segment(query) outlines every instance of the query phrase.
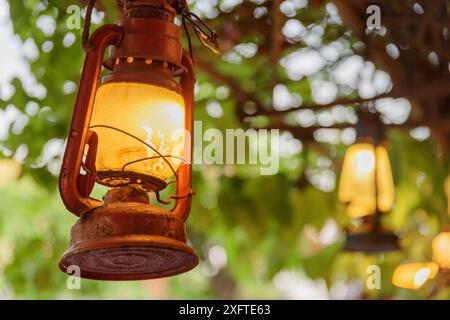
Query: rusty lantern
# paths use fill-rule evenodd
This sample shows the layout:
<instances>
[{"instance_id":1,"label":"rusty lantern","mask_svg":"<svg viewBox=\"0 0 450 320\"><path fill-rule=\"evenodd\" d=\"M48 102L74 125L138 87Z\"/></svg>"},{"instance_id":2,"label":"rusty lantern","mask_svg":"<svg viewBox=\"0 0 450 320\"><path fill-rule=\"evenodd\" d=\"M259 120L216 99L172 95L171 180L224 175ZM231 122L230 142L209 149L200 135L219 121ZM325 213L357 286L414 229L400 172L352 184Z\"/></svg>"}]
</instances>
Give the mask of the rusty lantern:
<instances>
[{"instance_id":1,"label":"rusty lantern","mask_svg":"<svg viewBox=\"0 0 450 320\"><path fill-rule=\"evenodd\" d=\"M191 154L193 115L193 98L195 75L191 57L183 50L180 41L180 28L174 21L177 14L186 17L189 12L185 1L145 0L136 1L124 0L117 2L123 10L123 16L118 24L105 25L96 30L85 45L86 54L60 176L60 194L68 210L80 217L72 228L70 248L62 257L59 264L62 271L66 272L69 266L75 265L79 267L83 278L107 280L134 280L164 277L188 271L198 265L198 258L192 248L187 245L185 222L190 210L192 193L191 186ZM110 187L102 201L90 197L95 183ZM161 200L159 193L172 183L176 183L176 195L169 197L168 201ZM174 207L170 211L150 203L149 193L153 193L159 202L167 204L174 200ZM104 59L105 51L110 48L108 57ZM101 76L102 66L108 71Z\"/></svg>"}]
</instances>

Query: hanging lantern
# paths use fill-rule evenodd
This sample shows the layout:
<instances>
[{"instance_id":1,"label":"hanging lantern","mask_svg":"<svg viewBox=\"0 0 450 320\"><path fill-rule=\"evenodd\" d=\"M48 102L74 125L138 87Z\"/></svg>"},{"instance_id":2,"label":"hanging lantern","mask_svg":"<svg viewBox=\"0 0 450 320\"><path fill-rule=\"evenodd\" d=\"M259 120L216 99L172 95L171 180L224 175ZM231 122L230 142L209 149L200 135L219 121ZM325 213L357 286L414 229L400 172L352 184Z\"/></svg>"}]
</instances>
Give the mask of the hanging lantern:
<instances>
[{"instance_id":1,"label":"hanging lantern","mask_svg":"<svg viewBox=\"0 0 450 320\"><path fill-rule=\"evenodd\" d=\"M347 235L346 250L355 251L382 251L398 249L398 238L392 233L381 228L380 221L381 215L391 210L394 200L394 186L389 156L385 147L381 144L382 136L382 128L380 124L379 115L365 110L360 113L357 129L357 140L345 153L338 192L338 198L346 207L346 211L350 218L361 218L363 222L362 226L358 230Z\"/></svg>"},{"instance_id":2,"label":"hanging lantern","mask_svg":"<svg viewBox=\"0 0 450 320\"><path fill-rule=\"evenodd\" d=\"M347 205L347 213L352 219L374 214L378 210L381 212L388 212L392 207L394 199L394 187L389 157L385 147L381 145L376 146L368 141L361 140L349 147L345 155L344 160L339 188L339 200Z\"/></svg>"},{"instance_id":3,"label":"hanging lantern","mask_svg":"<svg viewBox=\"0 0 450 320\"><path fill-rule=\"evenodd\" d=\"M432 247L433 261L437 263L441 268L450 270L450 231L445 231L447 232L442 232L437 235L432 241Z\"/></svg>"},{"instance_id":4,"label":"hanging lantern","mask_svg":"<svg viewBox=\"0 0 450 320\"><path fill-rule=\"evenodd\" d=\"M435 263L429 262L431 263L411 263L399 265L395 270L392 279L392 284L398 287L409 289L420 289L424 284L427 281L435 278L439 270L439 266Z\"/></svg>"},{"instance_id":5,"label":"hanging lantern","mask_svg":"<svg viewBox=\"0 0 450 320\"><path fill-rule=\"evenodd\" d=\"M82 277L94 279L117 280L150 279L178 274L194 268L198 263L198 257L188 245L184 223L189 213L192 195L191 184L191 157L193 113L194 70L191 59L183 50L180 43L180 28L173 22L176 14L181 14L183 19L190 16L185 1L147 0L141 1L125 0L117 2L123 8L124 16L118 25L106 25L99 28L90 38L86 45L87 53L82 73L60 177L60 192L67 209L80 218L72 228L70 248L61 259L60 267L65 273L72 264L80 268ZM90 197L95 183L110 187L102 201ZM160 203L168 204L174 199L174 206L170 211L150 203L149 193L153 193ZM159 194L172 183L176 183L176 194L163 201ZM100 78L102 65L109 71ZM110 47L109 56L104 61L104 52Z\"/></svg>"}]
</instances>

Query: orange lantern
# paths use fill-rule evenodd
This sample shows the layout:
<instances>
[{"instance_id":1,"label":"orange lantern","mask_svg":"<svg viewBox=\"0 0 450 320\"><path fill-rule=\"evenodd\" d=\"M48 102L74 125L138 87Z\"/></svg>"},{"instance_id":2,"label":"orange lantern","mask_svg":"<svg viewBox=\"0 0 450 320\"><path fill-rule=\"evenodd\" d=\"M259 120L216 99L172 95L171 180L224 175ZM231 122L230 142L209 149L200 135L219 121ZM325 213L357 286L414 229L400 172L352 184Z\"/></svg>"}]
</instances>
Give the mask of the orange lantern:
<instances>
[{"instance_id":1,"label":"orange lantern","mask_svg":"<svg viewBox=\"0 0 450 320\"><path fill-rule=\"evenodd\" d=\"M86 45L87 52L80 82L60 177L60 192L66 208L80 218L72 228L70 249L61 257L60 268L66 272L71 265L79 266L83 278L114 280L131 280L156 278L178 274L194 268L198 263L198 257L188 245L184 223L189 213L192 195L191 184L191 159L193 112L193 98L195 74L191 59L182 48L180 42L180 28L174 22L175 15L188 13L185 1L148 0L140 1L125 0L117 2L123 7L124 16L118 25L103 25L90 38ZM176 183L176 195L170 197L175 203L170 211L150 203L149 193L154 193L161 203L170 203L160 199L160 192L172 183ZM110 188L101 201L90 196L95 182ZM101 78L102 65L110 71ZM104 52L110 47L109 57L104 61Z\"/></svg>"}]
</instances>

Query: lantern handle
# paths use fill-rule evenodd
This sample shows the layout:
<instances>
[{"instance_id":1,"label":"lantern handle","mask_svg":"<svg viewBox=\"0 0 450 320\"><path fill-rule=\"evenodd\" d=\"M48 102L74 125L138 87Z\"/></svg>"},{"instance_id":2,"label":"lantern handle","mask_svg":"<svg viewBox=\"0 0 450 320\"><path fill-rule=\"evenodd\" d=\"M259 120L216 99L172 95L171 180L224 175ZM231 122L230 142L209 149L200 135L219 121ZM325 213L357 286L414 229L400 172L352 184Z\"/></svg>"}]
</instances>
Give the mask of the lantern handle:
<instances>
[{"instance_id":1,"label":"lantern handle","mask_svg":"<svg viewBox=\"0 0 450 320\"><path fill-rule=\"evenodd\" d=\"M185 128L187 136L185 140L184 153L184 157L187 161L179 166L176 191L176 196L171 198L176 199L175 205L172 210L172 213L181 220L185 221L189 214L193 194L192 187L192 150L193 128L194 95L195 73L193 63L188 53L183 49L181 65L186 68L187 72L181 76L181 86L185 104Z\"/></svg>"},{"instance_id":2,"label":"lantern handle","mask_svg":"<svg viewBox=\"0 0 450 320\"><path fill-rule=\"evenodd\" d=\"M98 28L90 37L88 45L89 49L86 54L73 114L59 180L59 188L62 199L67 209L78 216L92 209L102 205L102 202L98 200L85 195L83 191L79 189L80 172L81 164L86 143L87 143L89 122L92 112L95 95L102 66L103 58L105 50L111 45L119 45L123 37L123 31L121 27L117 25L109 24Z\"/></svg>"}]
</instances>

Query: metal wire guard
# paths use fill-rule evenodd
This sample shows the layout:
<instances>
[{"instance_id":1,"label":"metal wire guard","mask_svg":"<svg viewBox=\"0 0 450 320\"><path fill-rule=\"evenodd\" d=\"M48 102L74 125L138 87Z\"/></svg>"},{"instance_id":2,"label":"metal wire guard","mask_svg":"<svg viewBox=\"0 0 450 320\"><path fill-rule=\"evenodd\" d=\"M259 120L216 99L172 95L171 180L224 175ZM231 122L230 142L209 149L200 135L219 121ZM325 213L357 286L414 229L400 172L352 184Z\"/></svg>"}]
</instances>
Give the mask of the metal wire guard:
<instances>
[{"instance_id":1,"label":"metal wire guard","mask_svg":"<svg viewBox=\"0 0 450 320\"><path fill-rule=\"evenodd\" d=\"M157 155L133 160L126 163L122 166L121 170L112 170L92 172L90 173L95 175L97 183L112 187L125 186L131 184L140 184L147 192L156 192L158 201L165 203L168 201L161 200L159 196L159 191L163 190L168 185L177 181L178 176L176 171L168 159L169 158L175 158L185 163L187 162L185 159L177 156L161 154L158 150L138 137L121 129L106 125L94 125L89 127L89 129L101 128L116 131L138 141L155 152ZM125 169L130 165L144 161L152 160L162 158L172 171L175 178L168 182L165 181L152 176L134 172ZM174 199L179 198L176 196L170 196L169 199ZM84 168L88 170L89 172L89 168Z\"/></svg>"}]
</instances>

